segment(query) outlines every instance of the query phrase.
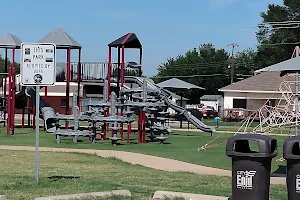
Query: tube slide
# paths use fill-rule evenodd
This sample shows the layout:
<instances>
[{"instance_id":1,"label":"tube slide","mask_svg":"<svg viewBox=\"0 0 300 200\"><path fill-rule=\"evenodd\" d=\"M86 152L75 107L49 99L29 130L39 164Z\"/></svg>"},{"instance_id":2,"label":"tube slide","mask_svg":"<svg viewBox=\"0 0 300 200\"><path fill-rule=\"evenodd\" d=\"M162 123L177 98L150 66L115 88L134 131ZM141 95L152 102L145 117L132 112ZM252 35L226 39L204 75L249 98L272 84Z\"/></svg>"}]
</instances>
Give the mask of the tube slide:
<instances>
[{"instance_id":1,"label":"tube slide","mask_svg":"<svg viewBox=\"0 0 300 200\"><path fill-rule=\"evenodd\" d=\"M153 81L151 79L151 82L147 80L147 88L149 88L151 90L156 90L158 94L162 97L168 106L186 117L186 119L199 129L205 132L209 132L212 133L216 131L215 128L215 127L208 126L206 125L200 120L194 116L189 112L185 109L177 105L169 99L170 93L165 90L155 85ZM125 81L126 80L137 83L137 84L141 86L143 83L143 79L139 77L135 77L129 76L131 77L125 77Z\"/></svg>"},{"instance_id":2,"label":"tube slide","mask_svg":"<svg viewBox=\"0 0 300 200\"><path fill-rule=\"evenodd\" d=\"M208 126L206 125L201 121L189 112L183 108L177 105L168 98L165 98L165 101L169 107L178 112L184 115L187 120L189 121L199 129L205 132L209 132L212 133L216 131L215 128L215 127Z\"/></svg>"},{"instance_id":3,"label":"tube slide","mask_svg":"<svg viewBox=\"0 0 300 200\"><path fill-rule=\"evenodd\" d=\"M55 125L55 121L54 118L55 114L54 110L50 106L41 96L40 98L40 103L39 108L40 106L41 115L40 117L44 120L45 126L46 131L52 133L53 131L54 133L56 129ZM32 105L35 105L36 101L36 88L31 86L27 86L25 89L25 93L29 100ZM63 64L57 63L56 68L56 81L60 82L65 80L65 65Z\"/></svg>"}]
</instances>

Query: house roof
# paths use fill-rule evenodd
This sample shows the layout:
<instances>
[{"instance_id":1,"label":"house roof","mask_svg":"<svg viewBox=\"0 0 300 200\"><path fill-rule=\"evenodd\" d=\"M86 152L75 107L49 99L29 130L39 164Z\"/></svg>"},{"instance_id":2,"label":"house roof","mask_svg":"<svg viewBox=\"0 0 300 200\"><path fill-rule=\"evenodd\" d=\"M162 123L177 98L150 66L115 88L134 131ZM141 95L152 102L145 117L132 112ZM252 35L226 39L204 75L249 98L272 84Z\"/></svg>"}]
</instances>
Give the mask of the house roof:
<instances>
[{"instance_id":1,"label":"house roof","mask_svg":"<svg viewBox=\"0 0 300 200\"><path fill-rule=\"evenodd\" d=\"M8 34L4 36L5 37L0 38L0 48L4 48L11 49L15 48L16 49L20 49L20 48L22 41L16 36L12 34Z\"/></svg>"},{"instance_id":2,"label":"house roof","mask_svg":"<svg viewBox=\"0 0 300 200\"><path fill-rule=\"evenodd\" d=\"M204 95L199 99L204 100L208 100L215 101L222 98L222 95Z\"/></svg>"},{"instance_id":3,"label":"house roof","mask_svg":"<svg viewBox=\"0 0 300 200\"><path fill-rule=\"evenodd\" d=\"M219 91L224 92L272 92L277 91L280 85L283 81L285 77L280 77L280 72L278 71L271 71L269 72L265 72L245 79L235 83L231 84L220 89L219 90Z\"/></svg>"},{"instance_id":4,"label":"house roof","mask_svg":"<svg viewBox=\"0 0 300 200\"><path fill-rule=\"evenodd\" d=\"M257 73L269 71L300 71L300 57L295 57L290 59L289 59L279 63L277 63L273 65L257 70L254 72Z\"/></svg>"},{"instance_id":5,"label":"house roof","mask_svg":"<svg viewBox=\"0 0 300 200\"><path fill-rule=\"evenodd\" d=\"M38 41L38 43L53 43L55 44L57 49L77 48L81 48L81 45L68 34L63 30L60 28L56 28L56 29L52 31Z\"/></svg>"}]
</instances>

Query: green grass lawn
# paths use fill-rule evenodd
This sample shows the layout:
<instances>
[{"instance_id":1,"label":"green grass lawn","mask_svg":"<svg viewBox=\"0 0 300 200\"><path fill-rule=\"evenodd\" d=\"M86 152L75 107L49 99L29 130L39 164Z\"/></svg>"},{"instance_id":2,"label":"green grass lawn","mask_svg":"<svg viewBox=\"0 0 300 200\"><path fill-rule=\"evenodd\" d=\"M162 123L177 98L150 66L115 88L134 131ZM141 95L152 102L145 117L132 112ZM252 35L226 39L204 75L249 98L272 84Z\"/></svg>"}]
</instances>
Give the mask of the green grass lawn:
<instances>
[{"instance_id":1,"label":"green grass lawn","mask_svg":"<svg viewBox=\"0 0 300 200\"><path fill-rule=\"evenodd\" d=\"M92 192L96 192L123 189L127 189L132 192L133 197L127 199L138 200L146 200L150 199L155 191L160 190L165 190L179 192L197 193L211 195L230 196L231 190L231 178L227 177L204 176L190 173L168 172L160 171L136 165L129 164L113 158L107 159L91 155L72 153L62 153L40 152L40 180L39 184L35 184L33 179L34 163L34 152L26 151L10 151L2 150L0 153L1 160L6 162L0 162L1 173L0 176L0 193L7 196L9 200L31 200L40 196L48 196ZM272 185L270 191L272 200L287 200L286 187L283 185ZM56 176L61 177L75 177L75 179L59 178L52 178ZM121 197L114 197L115 200L126 199Z\"/></svg>"},{"instance_id":2,"label":"green grass lawn","mask_svg":"<svg viewBox=\"0 0 300 200\"><path fill-rule=\"evenodd\" d=\"M205 151L197 151L198 148L204 145L220 134L217 134L211 138L210 134L201 132L180 132L172 133L166 141L168 144L161 145L157 143L137 144L136 136L132 136L131 144L126 144L126 141L120 141L120 145L116 146L112 146L110 141L100 141L96 144L92 144L87 138L80 138L83 140L75 145L72 141L70 136L64 140L60 144L56 144L54 135L48 134L42 131L40 133L40 146L45 147L81 148L84 149L110 149L124 151L134 152L151 155L174 159L191 163L207 166L225 169L231 169L231 159L226 156L225 151L225 147L226 143L210 148ZM0 145L12 145L35 146L35 132L30 129L16 129L16 134L12 136L5 136L3 129L0 138ZM281 158L282 154L282 148L283 142L286 137L280 136L276 136L278 143L279 155L273 160L272 171L276 171L283 168L279 166L285 166L285 162L276 161L276 159ZM226 141L233 134L221 134L223 135L211 144L215 144Z\"/></svg>"}]
</instances>

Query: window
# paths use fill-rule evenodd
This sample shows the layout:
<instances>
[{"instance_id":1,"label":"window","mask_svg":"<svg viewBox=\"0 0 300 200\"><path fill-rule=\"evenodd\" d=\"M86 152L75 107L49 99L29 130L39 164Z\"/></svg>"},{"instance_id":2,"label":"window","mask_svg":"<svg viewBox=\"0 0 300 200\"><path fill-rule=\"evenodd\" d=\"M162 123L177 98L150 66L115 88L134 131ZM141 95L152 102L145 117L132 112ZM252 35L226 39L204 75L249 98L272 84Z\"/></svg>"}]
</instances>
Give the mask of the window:
<instances>
[{"instance_id":1,"label":"window","mask_svg":"<svg viewBox=\"0 0 300 200\"><path fill-rule=\"evenodd\" d=\"M275 99L270 99L267 103L268 106L275 107Z\"/></svg>"},{"instance_id":2,"label":"window","mask_svg":"<svg viewBox=\"0 0 300 200\"><path fill-rule=\"evenodd\" d=\"M242 108L246 109L246 99L233 99L233 108Z\"/></svg>"},{"instance_id":3,"label":"window","mask_svg":"<svg viewBox=\"0 0 300 200\"><path fill-rule=\"evenodd\" d=\"M65 98L61 98L61 107L66 107L66 99Z\"/></svg>"}]
</instances>

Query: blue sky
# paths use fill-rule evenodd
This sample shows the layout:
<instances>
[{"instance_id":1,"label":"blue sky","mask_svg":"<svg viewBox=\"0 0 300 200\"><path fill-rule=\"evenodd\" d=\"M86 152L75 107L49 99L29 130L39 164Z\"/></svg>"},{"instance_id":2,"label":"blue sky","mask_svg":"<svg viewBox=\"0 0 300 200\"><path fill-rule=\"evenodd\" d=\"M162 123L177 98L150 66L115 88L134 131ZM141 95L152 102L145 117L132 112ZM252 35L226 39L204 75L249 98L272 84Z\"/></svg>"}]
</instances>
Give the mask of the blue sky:
<instances>
[{"instance_id":1,"label":"blue sky","mask_svg":"<svg viewBox=\"0 0 300 200\"><path fill-rule=\"evenodd\" d=\"M256 25L262 21L258 13L266 10L268 3L282 4L282 0L190 0L186 1L172 0L154 0L148 1L132 0L61 0L42 1L38 0L1 1L1 10L2 22L0 32L0 36L10 33L17 35L24 42L35 42L57 27L62 28L83 46L82 55L82 61L105 61L107 57L107 44L128 32L135 32L143 45L143 70L146 75L150 76L156 74L156 67L170 57L174 57L204 43L212 43L218 48L224 48L228 51L232 50L227 45L234 42L240 45L237 50L245 49L256 45L255 31L257 31ZM139 55L137 50L128 49L125 54L126 61L138 61ZM56 57L60 61L65 60L65 52L60 51ZM77 52L72 53L72 61L77 61L78 57ZM116 50L113 54L113 59L117 58Z\"/></svg>"}]
</instances>

